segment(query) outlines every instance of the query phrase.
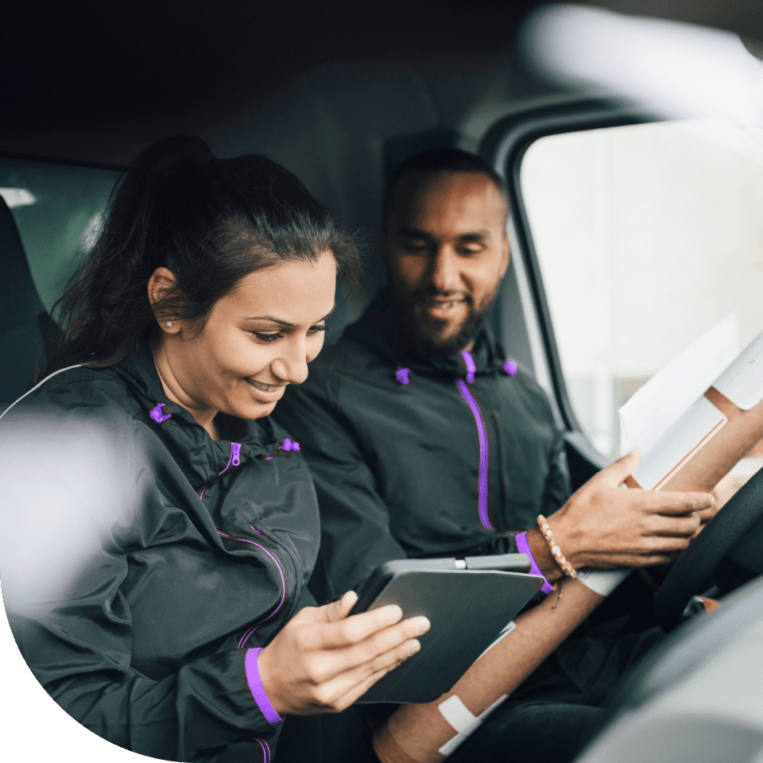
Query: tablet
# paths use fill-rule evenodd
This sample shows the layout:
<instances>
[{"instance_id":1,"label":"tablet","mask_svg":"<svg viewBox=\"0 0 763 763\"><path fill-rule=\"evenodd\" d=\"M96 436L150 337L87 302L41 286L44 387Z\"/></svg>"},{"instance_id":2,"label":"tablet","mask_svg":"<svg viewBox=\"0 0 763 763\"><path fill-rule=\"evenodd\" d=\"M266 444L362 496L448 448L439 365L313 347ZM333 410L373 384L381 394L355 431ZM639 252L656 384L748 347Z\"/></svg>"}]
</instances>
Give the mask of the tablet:
<instances>
[{"instance_id":1,"label":"tablet","mask_svg":"<svg viewBox=\"0 0 763 763\"><path fill-rule=\"evenodd\" d=\"M506 569L529 569L529 560L524 554L466 559L483 569L460 568L464 559L397 560L381 565L362 588L351 615L394 603L401 606L405 618L424 614L430 621L431 629L419 638L421 650L378 681L357 702L362 703L424 703L432 701L449 691L477 658L494 643L522 608L541 587L544 578ZM489 569L490 560L495 560L500 569Z\"/></svg>"}]
</instances>

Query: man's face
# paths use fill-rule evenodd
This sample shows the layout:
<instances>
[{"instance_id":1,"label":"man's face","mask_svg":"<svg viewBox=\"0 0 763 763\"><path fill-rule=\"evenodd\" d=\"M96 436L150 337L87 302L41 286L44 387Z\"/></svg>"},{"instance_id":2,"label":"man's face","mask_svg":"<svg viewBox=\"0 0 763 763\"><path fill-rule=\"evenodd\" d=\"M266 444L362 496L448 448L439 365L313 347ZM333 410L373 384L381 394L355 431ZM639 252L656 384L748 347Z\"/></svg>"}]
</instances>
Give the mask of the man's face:
<instances>
[{"instance_id":1,"label":"man's face","mask_svg":"<svg viewBox=\"0 0 763 763\"><path fill-rule=\"evenodd\" d=\"M447 354L469 348L495 296L509 261L509 243L505 228L506 206L504 198L491 179L482 174L441 172L430 176L412 175L402 179L392 200L382 235L381 248L388 271L392 296L406 320L411 321L412 340L419 348L441 354Z\"/></svg>"}]
</instances>

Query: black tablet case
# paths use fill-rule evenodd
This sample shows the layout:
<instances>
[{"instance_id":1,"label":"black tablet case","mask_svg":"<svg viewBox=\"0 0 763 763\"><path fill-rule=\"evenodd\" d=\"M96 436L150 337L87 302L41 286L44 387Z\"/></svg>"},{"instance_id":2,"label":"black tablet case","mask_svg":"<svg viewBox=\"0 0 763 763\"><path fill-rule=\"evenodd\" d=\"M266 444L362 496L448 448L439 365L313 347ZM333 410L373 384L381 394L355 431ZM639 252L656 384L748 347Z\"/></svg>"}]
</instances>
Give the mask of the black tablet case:
<instances>
[{"instance_id":1,"label":"black tablet case","mask_svg":"<svg viewBox=\"0 0 763 763\"><path fill-rule=\"evenodd\" d=\"M543 584L543 578L533 575L491 570L413 570L397 574L386 586L368 609L395 603L402 607L405 618L424 614L431 622L431 629L420 638L421 650L378 681L359 699L358 703L424 703L432 701L449 691L470 666L497 638L500 633Z\"/></svg>"}]
</instances>

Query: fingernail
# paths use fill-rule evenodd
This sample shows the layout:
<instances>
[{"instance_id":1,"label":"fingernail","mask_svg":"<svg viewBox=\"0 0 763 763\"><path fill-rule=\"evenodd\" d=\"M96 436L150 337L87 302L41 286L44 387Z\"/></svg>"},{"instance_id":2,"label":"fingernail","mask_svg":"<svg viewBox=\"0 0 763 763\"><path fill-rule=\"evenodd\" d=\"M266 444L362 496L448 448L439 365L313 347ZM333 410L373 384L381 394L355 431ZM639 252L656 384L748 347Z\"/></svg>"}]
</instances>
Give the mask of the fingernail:
<instances>
[{"instance_id":1,"label":"fingernail","mask_svg":"<svg viewBox=\"0 0 763 763\"><path fill-rule=\"evenodd\" d=\"M430 621L425 617L420 617L416 619L415 631L416 635L421 635L425 633L429 630L430 626Z\"/></svg>"},{"instance_id":2,"label":"fingernail","mask_svg":"<svg viewBox=\"0 0 763 763\"><path fill-rule=\"evenodd\" d=\"M402 616L402 612L401 608L397 605L391 605L384 608L384 614L386 618L390 623L394 623L398 621Z\"/></svg>"},{"instance_id":3,"label":"fingernail","mask_svg":"<svg viewBox=\"0 0 763 763\"><path fill-rule=\"evenodd\" d=\"M421 646L419 642L415 640L410 640L407 645L407 653L409 657L415 654L420 650Z\"/></svg>"}]
</instances>

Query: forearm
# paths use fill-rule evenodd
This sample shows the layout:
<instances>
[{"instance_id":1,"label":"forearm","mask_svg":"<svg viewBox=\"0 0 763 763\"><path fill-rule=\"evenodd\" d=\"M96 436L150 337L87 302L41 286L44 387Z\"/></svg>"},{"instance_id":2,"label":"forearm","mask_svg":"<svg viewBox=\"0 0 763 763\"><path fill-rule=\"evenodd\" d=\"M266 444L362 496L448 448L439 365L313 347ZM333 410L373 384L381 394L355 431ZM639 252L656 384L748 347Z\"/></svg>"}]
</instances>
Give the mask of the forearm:
<instances>
[{"instance_id":1,"label":"forearm","mask_svg":"<svg viewBox=\"0 0 763 763\"><path fill-rule=\"evenodd\" d=\"M603 598L577 580L565 579L560 600L557 593L552 593L540 605L515 618L516 627L471 667L450 692L432 703L421 705L407 705L396 711L374 737L374 747L382 763L400 763L412 759L419 763L438 763L447 757L438 750L458 733L440 711L440 705L455 695L473 716L478 716L502 697L514 691L547 656L602 602Z\"/></svg>"}]
</instances>

